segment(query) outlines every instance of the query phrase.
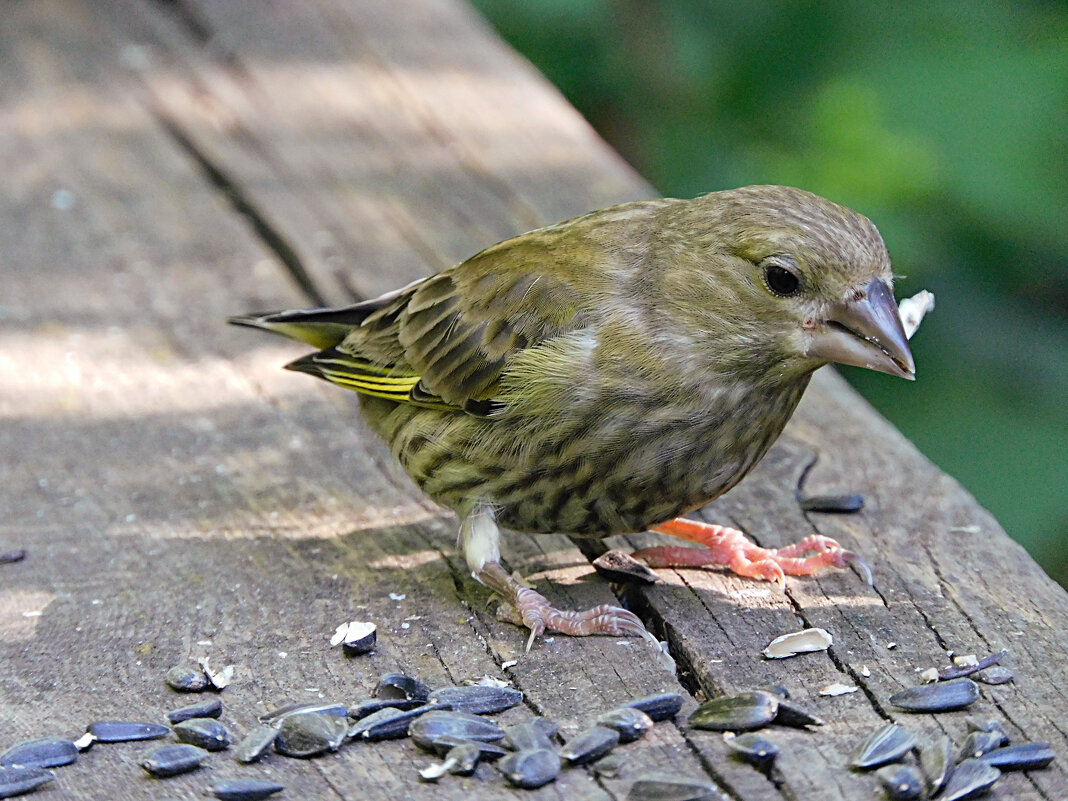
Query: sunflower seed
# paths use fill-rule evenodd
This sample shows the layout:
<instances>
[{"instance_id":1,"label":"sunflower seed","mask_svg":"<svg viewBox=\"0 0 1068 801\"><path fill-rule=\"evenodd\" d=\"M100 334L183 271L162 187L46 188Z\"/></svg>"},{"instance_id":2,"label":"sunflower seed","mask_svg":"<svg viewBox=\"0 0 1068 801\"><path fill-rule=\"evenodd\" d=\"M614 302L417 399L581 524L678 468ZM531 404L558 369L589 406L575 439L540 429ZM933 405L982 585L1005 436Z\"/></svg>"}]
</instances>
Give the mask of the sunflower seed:
<instances>
[{"instance_id":1,"label":"sunflower seed","mask_svg":"<svg viewBox=\"0 0 1068 801\"><path fill-rule=\"evenodd\" d=\"M642 697L626 702L623 706L633 707L645 712L654 722L672 718L682 709L683 697L680 693L672 692L667 692Z\"/></svg>"},{"instance_id":2,"label":"sunflower seed","mask_svg":"<svg viewBox=\"0 0 1068 801\"><path fill-rule=\"evenodd\" d=\"M67 765L77 761L78 748L72 741L60 738L41 738L21 742L0 753L0 767L15 766L47 768Z\"/></svg>"},{"instance_id":3,"label":"sunflower seed","mask_svg":"<svg viewBox=\"0 0 1068 801\"><path fill-rule=\"evenodd\" d=\"M493 721L470 714L440 709L431 711L411 721L407 731L416 745L426 750L435 750L435 742L443 737L452 737L460 739L492 742L502 739L505 735L505 731Z\"/></svg>"},{"instance_id":4,"label":"sunflower seed","mask_svg":"<svg viewBox=\"0 0 1068 801\"><path fill-rule=\"evenodd\" d=\"M773 763L779 752L779 748L772 742L759 733L749 733L738 735L728 732L724 734L724 741L736 757L763 770Z\"/></svg>"},{"instance_id":5,"label":"sunflower seed","mask_svg":"<svg viewBox=\"0 0 1068 801\"><path fill-rule=\"evenodd\" d=\"M348 716L357 721L383 709L392 708L401 711L408 711L423 706L425 702L415 699L366 698L359 701L354 705L348 708Z\"/></svg>"},{"instance_id":6,"label":"sunflower seed","mask_svg":"<svg viewBox=\"0 0 1068 801\"><path fill-rule=\"evenodd\" d=\"M911 687L890 696L890 703L903 710L918 712L934 712L954 710L968 706L979 698L979 689L977 684L969 678L959 678L938 683Z\"/></svg>"},{"instance_id":7,"label":"sunflower seed","mask_svg":"<svg viewBox=\"0 0 1068 801\"><path fill-rule=\"evenodd\" d=\"M655 572L646 565L624 552L614 549L606 552L594 560L592 564L599 574L614 583L633 583L652 584L657 582L659 578Z\"/></svg>"},{"instance_id":8,"label":"sunflower seed","mask_svg":"<svg viewBox=\"0 0 1068 801\"><path fill-rule=\"evenodd\" d=\"M800 501L801 509L806 512L833 513L854 513L860 511L864 504L864 496L858 492L844 495L820 495L810 496Z\"/></svg>"},{"instance_id":9,"label":"sunflower seed","mask_svg":"<svg viewBox=\"0 0 1068 801\"><path fill-rule=\"evenodd\" d=\"M916 745L916 740L914 735L896 724L888 724L875 732L862 742L852 757L851 765L855 768L864 770L877 767L901 758Z\"/></svg>"},{"instance_id":10,"label":"sunflower seed","mask_svg":"<svg viewBox=\"0 0 1068 801\"><path fill-rule=\"evenodd\" d=\"M202 703L183 707L168 713L166 717L171 724L176 724L192 718L219 718L223 710L222 702L218 697L214 697Z\"/></svg>"},{"instance_id":11,"label":"sunflower seed","mask_svg":"<svg viewBox=\"0 0 1068 801\"><path fill-rule=\"evenodd\" d=\"M107 743L156 739L169 735L171 731L167 726L145 722L97 721L88 726L87 731L95 737L98 742Z\"/></svg>"},{"instance_id":12,"label":"sunflower seed","mask_svg":"<svg viewBox=\"0 0 1068 801\"><path fill-rule=\"evenodd\" d=\"M474 714L492 714L511 708L522 702L523 693L510 687L499 688L476 685L443 688L433 691L428 698L428 702L444 705L456 711Z\"/></svg>"},{"instance_id":13,"label":"sunflower seed","mask_svg":"<svg viewBox=\"0 0 1068 801\"><path fill-rule=\"evenodd\" d=\"M53 772L40 767L26 766L11 766L9 767L0 767L0 798L6 798L30 792L43 785L54 780L55 776Z\"/></svg>"},{"instance_id":14,"label":"sunflower seed","mask_svg":"<svg viewBox=\"0 0 1068 801\"><path fill-rule=\"evenodd\" d=\"M180 722L173 727L174 732L180 742L200 747L212 752L225 750L232 743L229 733L223 724L213 718L191 718Z\"/></svg>"},{"instance_id":15,"label":"sunflower seed","mask_svg":"<svg viewBox=\"0 0 1068 801\"><path fill-rule=\"evenodd\" d=\"M740 731L758 729L775 719L780 702L778 697L763 691L751 691L727 696L723 696L704 702L689 717L690 724L696 728L718 731Z\"/></svg>"},{"instance_id":16,"label":"sunflower seed","mask_svg":"<svg viewBox=\"0 0 1068 801\"><path fill-rule=\"evenodd\" d=\"M1007 649L1003 649L980 660L973 655L954 658L955 664L939 672L939 679L944 681L970 675L995 665L1008 653Z\"/></svg>"},{"instance_id":17,"label":"sunflower seed","mask_svg":"<svg viewBox=\"0 0 1068 801\"><path fill-rule=\"evenodd\" d=\"M902 764L886 765L875 772L875 776L890 801L913 801L920 798L923 792L924 783L920 771L913 766Z\"/></svg>"},{"instance_id":18,"label":"sunflower seed","mask_svg":"<svg viewBox=\"0 0 1068 801\"><path fill-rule=\"evenodd\" d=\"M620 706L599 715L594 724L619 731L621 743L628 743L638 739L650 730L654 724L650 716L638 708L629 706Z\"/></svg>"},{"instance_id":19,"label":"sunflower seed","mask_svg":"<svg viewBox=\"0 0 1068 801\"><path fill-rule=\"evenodd\" d=\"M388 673L382 675L374 693L375 697L384 698L416 699L424 701L430 696L431 689L428 685L416 678L399 673Z\"/></svg>"},{"instance_id":20,"label":"sunflower seed","mask_svg":"<svg viewBox=\"0 0 1068 801\"><path fill-rule=\"evenodd\" d=\"M823 628L809 628L803 630L782 635L772 640L763 652L764 656L769 659L778 659L790 657L803 653L825 650L833 644L833 636Z\"/></svg>"},{"instance_id":21,"label":"sunflower seed","mask_svg":"<svg viewBox=\"0 0 1068 801\"><path fill-rule=\"evenodd\" d=\"M173 666L168 670L165 679L167 684L173 689L180 692L201 692L209 686L208 678L201 669L183 665Z\"/></svg>"},{"instance_id":22,"label":"sunflower seed","mask_svg":"<svg viewBox=\"0 0 1068 801\"><path fill-rule=\"evenodd\" d=\"M553 749L553 740L558 733L559 726L547 718L535 718L507 727L504 731L504 743L515 751L543 749Z\"/></svg>"},{"instance_id":23,"label":"sunflower seed","mask_svg":"<svg viewBox=\"0 0 1068 801\"><path fill-rule=\"evenodd\" d=\"M704 779L691 779L663 773L653 773L640 778L632 785L626 797L627 801L705 801L722 799L723 797L713 784Z\"/></svg>"},{"instance_id":24,"label":"sunflower seed","mask_svg":"<svg viewBox=\"0 0 1068 801\"><path fill-rule=\"evenodd\" d=\"M220 801L260 801L284 789L284 785L269 781L243 778L236 779L224 779L216 781L212 786L211 791Z\"/></svg>"},{"instance_id":25,"label":"sunflower seed","mask_svg":"<svg viewBox=\"0 0 1068 801\"><path fill-rule=\"evenodd\" d=\"M1033 742L995 749L983 755L980 759L985 762L1003 771L1040 769L1046 767L1054 759L1055 755L1048 743Z\"/></svg>"},{"instance_id":26,"label":"sunflower seed","mask_svg":"<svg viewBox=\"0 0 1068 801\"><path fill-rule=\"evenodd\" d=\"M540 748L520 751L504 756L498 763L497 768L513 786L528 789L540 787L556 779L559 774L561 766L560 756L553 750Z\"/></svg>"},{"instance_id":27,"label":"sunflower seed","mask_svg":"<svg viewBox=\"0 0 1068 801\"><path fill-rule=\"evenodd\" d=\"M824 725L824 721L820 718L797 706L785 700L780 700L774 722L783 725L799 728L804 728L811 725L819 726Z\"/></svg>"},{"instance_id":28,"label":"sunflower seed","mask_svg":"<svg viewBox=\"0 0 1068 801\"><path fill-rule=\"evenodd\" d=\"M260 725L249 732L237 745L234 750L234 760L243 763L250 763L255 762L262 758L273 744L278 734L278 729L268 725Z\"/></svg>"},{"instance_id":29,"label":"sunflower seed","mask_svg":"<svg viewBox=\"0 0 1068 801\"><path fill-rule=\"evenodd\" d=\"M924 777L927 794L933 798L944 785L953 772L954 766L953 744L948 736L943 736L921 748L919 755L920 766Z\"/></svg>"},{"instance_id":30,"label":"sunflower seed","mask_svg":"<svg viewBox=\"0 0 1068 801\"><path fill-rule=\"evenodd\" d=\"M408 736L410 728L416 720L429 713L437 711L445 711L440 705L427 704L411 710L403 711L392 708L385 708L358 721L349 728L348 737L374 741L386 739L398 739Z\"/></svg>"},{"instance_id":31,"label":"sunflower seed","mask_svg":"<svg viewBox=\"0 0 1068 801\"><path fill-rule=\"evenodd\" d=\"M575 765L585 764L597 760L611 751L620 741L621 737L618 730L596 725L568 740L561 752L561 756L568 764Z\"/></svg>"},{"instance_id":32,"label":"sunflower seed","mask_svg":"<svg viewBox=\"0 0 1068 801\"><path fill-rule=\"evenodd\" d=\"M982 719L975 717L970 717L965 720L968 732L982 731L983 732L995 732L1001 735L1002 739L1002 745L1008 744L1010 739L1001 722L996 719Z\"/></svg>"},{"instance_id":33,"label":"sunflower seed","mask_svg":"<svg viewBox=\"0 0 1068 801\"><path fill-rule=\"evenodd\" d=\"M1001 774L1000 770L988 762L980 759L967 759L956 766L953 774L947 782L944 791L940 797L941 801L962 801L976 797L988 791Z\"/></svg>"},{"instance_id":34,"label":"sunflower seed","mask_svg":"<svg viewBox=\"0 0 1068 801\"><path fill-rule=\"evenodd\" d=\"M278 729L278 733L274 743L275 750L283 755L300 758L310 758L329 751L337 751L348 732L348 718L313 712L299 712L284 717Z\"/></svg>"},{"instance_id":35,"label":"sunflower seed","mask_svg":"<svg viewBox=\"0 0 1068 801\"><path fill-rule=\"evenodd\" d=\"M184 744L168 744L160 747L150 752L139 764L148 772L154 776L161 777L168 777L191 771L197 768L208 755L207 751L192 745Z\"/></svg>"}]
</instances>

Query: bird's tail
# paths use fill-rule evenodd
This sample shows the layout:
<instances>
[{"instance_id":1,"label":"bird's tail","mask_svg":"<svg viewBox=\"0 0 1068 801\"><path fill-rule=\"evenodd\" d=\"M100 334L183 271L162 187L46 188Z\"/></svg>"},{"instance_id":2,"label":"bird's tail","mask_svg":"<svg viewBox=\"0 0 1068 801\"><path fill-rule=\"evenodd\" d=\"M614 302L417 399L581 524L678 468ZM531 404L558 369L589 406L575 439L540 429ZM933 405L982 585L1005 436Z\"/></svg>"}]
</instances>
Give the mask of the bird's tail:
<instances>
[{"instance_id":1,"label":"bird's tail","mask_svg":"<svg viewBox=\"0 0 1068 801\"><path fill-rule=\"evenodd\" d=\"M228 318L228 323L264 330L306 343L320 349L330 348L340 343L353 328L358 327L369 314L376 310L373 300L343 307L302 310L291 310L259 314L240 315Z\"/></svg>"}]
</instances>

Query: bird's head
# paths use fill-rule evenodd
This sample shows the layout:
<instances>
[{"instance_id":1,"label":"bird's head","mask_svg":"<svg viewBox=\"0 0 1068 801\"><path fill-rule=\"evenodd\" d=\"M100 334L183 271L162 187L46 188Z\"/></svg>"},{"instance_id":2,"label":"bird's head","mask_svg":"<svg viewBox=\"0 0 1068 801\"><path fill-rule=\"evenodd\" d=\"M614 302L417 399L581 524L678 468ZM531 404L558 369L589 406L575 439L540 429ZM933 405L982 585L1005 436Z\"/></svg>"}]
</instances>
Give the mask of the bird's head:
<instances>
[{"instance_id":1,"label":"bird's head","mask_svg":"<svg viewBox=\"0 0 1068 801\"><path fill-rule=\"evenodd\" d=\"M829 362L859 366L912 380L915 376L914 363L893 294L890 258L878 230L868 218L809 192L782 186L754 186L706 195L664 211L677 217L666 228L680 236L688 230L696 247L678 250L671 263L682 270L669 269L665 277L668 292L689 293L689 300L678 300L715 320L714 328L736 340L730 347L754 349L752 355L786 373L805 374ZM682 274L688 274L689 287L678 287ZM671 248L672 232L662 244ZM699 314L690 321L701 325Z\"/></svg>"}]
</instances>

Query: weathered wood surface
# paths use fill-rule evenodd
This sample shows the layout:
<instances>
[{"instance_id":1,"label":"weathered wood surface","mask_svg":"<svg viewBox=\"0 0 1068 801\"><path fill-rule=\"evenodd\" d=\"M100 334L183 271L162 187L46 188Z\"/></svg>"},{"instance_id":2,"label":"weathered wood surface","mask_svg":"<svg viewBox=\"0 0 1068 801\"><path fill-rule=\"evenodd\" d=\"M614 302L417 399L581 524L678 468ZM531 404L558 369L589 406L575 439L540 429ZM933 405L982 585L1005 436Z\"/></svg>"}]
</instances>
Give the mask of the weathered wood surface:
<instances>
[{"instance_id":1,"label":"weathered wood surface","mask_svg":"<svg viewBox=\"0 0 1068 801\"><path fill-rule=\"evenodd\" d=\"M1050 740L1062 757L1049 770L1004 777L995 798L1065 798L1068 599L953 480L942 474L832 374L819 376L784 438L750 479L704 512L709 519L739 525L764 544L785 544L815 531L840 538L875 563L874 588L847 573L790 582L786 593L717 572L662 571L662 584L628 592L628 600L670 643L681 670L678 678L659 669L643 645L604 638L547 638L524 656L522 632L494 620L485 590L468 579L454 545L455 520L420 497L358 421L352 396L277 368L301 348L223 326L227 314L367 296L432 272L514 232L652 191L608 150L566 104L462 6L448 0L253 2L246 0L14 0L0 29L0 264L4 273L0 303L0 551L26 546L27 560L0 568L0 748L25 737L77 733L94 718L159 718L184 702L161 682L168 666L204 655L238 667L223 719L242 734L266 708L288 701L365 696L382 672L401 668L439 685L485 674L506 677L526 693L528 705L504 716L550 715L572 733L595 712L633 695L681 687L706 694L783 683L828 722L818 731L774 730L784 754L772 781L727 757L720 736L669 724L625 750L629 762L616 779L574 769L538 792L513 791L487 766L472 780L419 785L413 767L425 759L408 744L354 745L317 761L270 760L246 768L218 754L199 772L158 785L135 766L145 745L98 746L60 774L43 797L132 799L198 795L219 775L272 776L288 784L288 797L395 798L622 798L636 777L653 769L711 779L734 799L868 799L875 781L844 769L852 743L889 718L923 733L962 736L965 713L909 717L886 704L889 693L917 681L915 669L946 664L946 651L982 654L1005 647L1017 682L988 688L969 713L1002 718L1015 739ZM574 607L613 600L579 548L565 538L510 538L505 559L561 604ZM768 663L759 654L770 637L804 624L824 626L836 637L831 652ZM346 659L325 644L338 622L363 618L380 623L379 648L369 657ZM862 514L844 517L800 513L794 496L798 492L863 491L868 501ZM863 687L854 695L821 699L817 689L835 680Z\"/></svg>"}]
</instances>

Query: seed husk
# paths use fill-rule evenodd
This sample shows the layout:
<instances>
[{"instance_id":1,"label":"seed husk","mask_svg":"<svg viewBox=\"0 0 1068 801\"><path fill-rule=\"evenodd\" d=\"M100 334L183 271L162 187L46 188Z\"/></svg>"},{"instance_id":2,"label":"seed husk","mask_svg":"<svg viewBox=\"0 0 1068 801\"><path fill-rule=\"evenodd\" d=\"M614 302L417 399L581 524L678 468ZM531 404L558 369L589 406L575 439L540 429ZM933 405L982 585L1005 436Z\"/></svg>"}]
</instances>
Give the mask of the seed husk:
<instances>
[{"instance_id":1,"label":"seed husk","mask_svg":"<svg viewBox=\"0 0 1068 801\"><path fill-rule=\"evenodd\" d=\"M595 721L595 725L613 729L619 733L621 743L628 743L638 739L651 730L654 724L650 716L640 709L630 706L621 706L610 710L600 715Z\"/></svg>"},{"instance_id":2,"label":"seed husk","mask_svg":"<svg viewBox=\"0 0 1068 801\"><path fill-rule=\"evenodd\" d=\"M780 699L771 693L758 690L723 696L704 702L689 717L690 725L696 728L718 731L741 731L757 729L770 723L777 715Z\"/></svg>"},{"instance_id":3,"label":"seed husk","mask_svg":"<svg viewBox=\"0 0 1068 801\"><path fill-rule=\"evenodd\" d=\"M7 798L31 792L37 788L54 780L55 774L51 771L43 768L32 766L9 766L0 768L0 798Z\"/></svg>"},{"instance_id":4,"label":"seed husk","mask_svg":"<svg viewBox=\"0 0 1068 801\"><path fill-rule=\"evenodd\" d=\"M171 724L176 724L194 718L219 718L223 710L222 702L217 696L201 703L183 707L168 713L166 717Z\"/></svg>"},{"instance_id":5,"label":"seed husk","mask_svg":"<svg viewBox=\"0 0 1068 801\"><path fill-rule=\"evenodd\" d=\"M924 783L920 771L912 765L898 764L891 764L883 767L876 771L875 775L885 794L890 801L913 801L920 798L923 792Z\"/></svg>"},{"instance_id":6,"label":"seed husk","mask_svg":"<svg viewBox=\"0 0 1068 801\"><path fill-rule=\"evenodd\" d=\"M965 720L968 732L994 732L1001 735L1001 744L1006 745L1011 741L1001 722L997 719L982 719L975 717L970 717Z\"/></svg>"},{"instance_id":7,"label":"seed husk","mask_svg":"<svg viewBox=\"0 0 1068 801\"><path fill-rule=\"evenodd\" d=\"M374 741L389 739L399 739L408 736L410 727L415 720L431 712L438 711L444 711L440 705L425 704L414 709L405 711L390 708L386 708L360 719L349 728L348 737Z\"/></svg>"},{"instance_id":8,"label":"seed husk","mask_svg":"<svg viewBox=\"0 0 1068 801\"><path fill-rule=\"evenodd\" d=\"M164 778L188 772L198 768L201 763L209 754L206 750L187 744L168 744L157 748L146 755L140 763L141 767L154 776Z\"/></svg>"},{"instance_id":9,"label":"seed husk","mask_svg":"<svg viewBox=\"0 0 1068 801\"><path fill-rule=\"evenodd\" d=\"M454 775L468 776L473 775L483 755L482 749L478 743L470 741L453 747L446 755L445 761L454 763L449 769L450 773Z\"/></svg>"},{"instance_id":10,"label":"seed husk","mask_svg":"<svg viewBox=\"0 0 1068 801\"><path fill-rule=\"evenodd\" d=\"M610 582L623 584L628 583L654 584L660 579L651 568L624 552L614 549L606 552L594 560L592 564L599 574L606 578Z\"/></svg>"},{"instance_id":11,"label":"seed husk","mask_svg":"<svg viewBox=\"0 0 1068 801\"><path fill-rule=\"evenodd\" d=\"M167 684L173 689L179 692L197 693L206 689L210 683L203 670L186 665L176 665L167 671L165 679Z\"/></svg>"},{"instance_id":12,"label":"seed husk","mask_svg":"<svg viewBox=\"0 0 1068 801\"><path fill-rule=\"evenodd\" d=\"M388 673L381 676L374 693L375 697L380 698L417 699L426 702L431 692L431 688L420 680L402 673Z\"/></svg>"},{"instance_id":13,"label":"seed husk","mask_svg":"<svg viewBox=\"0 0 1068 801\"><path fill-rule=\"evenodd\" d=\"M457 711L473 714L492 714L512 708L523 701L523 692L509 687L497 687L478 685L461 686L441 688L432 692L427 699L429 703L437 703Z\"/></svg>"},{"instance_id":14,"label":"seed husk","mask_svg":"<svg viewBox=\"0 0 1068 801\"><path fill-rule=\"evenodd\" d=\"M88 725L87 731L95 737L98 742L108 743L145 740L162 738L170 734L171 728L158 724L147 722L98 721Z\"/></svg>"},{"instance_id":15,"label":"seed husk","mask_svg":"<svg viewBox=\"0 0 1068 801\"><path fill-rule=\"evenodd\" d=\"M626 797L627 801L705 801L722 798L716 787L705 779L695 778L686 778L664 773L653 773L639 778L631 787Z\"/></svg>"},{"instance_id":16,"label":"seed husk","mask_svg":"<svg viewBox=\"0 0 1068 801\"><path fill-rule=\"evenodd\" d=\"M439 709L432 710L412 721L408 727L407 732L417 746L426 750L436 750L435 743L444 736L467 740L494 742L505 737L505 731L493 721L467 713Z\"/></svg>"},{"instance_id":17,"label":"seed husk","mask_svg":"<svg viewBox=\"0 0 1068 801\"><path fill-rule=\"evenodd\" d=\"M225 750L231 743L231 737L225 726L214 718L190 718L176 724L173 728L175 734L180 742L196 746L212 752Z\"/></svg>"},{"instance_id":18,"label":"seed husk","mask_svg":"<svg viewBox=\"0 0 1068 801\"><path fill-rule=\"evenodd\" d=\"M283 755L300 758L310 758L326 752L338 750L348 732L348 722L346 717L310 712L301 712L286 716L281 722L274 744L275 750Z\"/></svg>"},{"instance_id":19,"label":"seed husk","mask_svg":"<svg viewBox=\"0 0 1068 801\"><path fill-rule=\"evenodd\" d=\"M260 801L284 789L284 785L274 782L255 779L241 778L220 779L212 785L211 792L222 801Z\"/></svg>"},{"instance_id":20,"label":"seed husk","mask_svg":"<svg viewBox=\"0 0 1068 801\"><path fill-rule=\"evenodd\" d=\"M510 753L504 747L493 742L470 740L448 735L436 738L431 744L431 750L441 756L445 756L454 748L465 745L475 745L480 751L480 758L487 761L494 761Z\"/></svg>"},{"instance_id":21,"label":"seed husk","mask_svg":"<svg viewBox=\"0 0 1068 801\"><path fill-rule=\"evenodd\" d=\"M863 770L874 768L899 759L909 752L916 744L915 736L910 732L895 724L887 724L875 732L863 741L856 751L851 761L851 765L855 768Z\"/></svg>"},{"instance_id":22,"label":"seed husk","mask_svg":"<svg viewBox=\"0 0 1068 801\"><path fill-rule=\"evenodd\" d=\"M221 690L228 686L232 680L235 670L234 665L227 665L217 672L210 667L208 656L198 660L199 663L213 688L217 690Z\"/></svg>"},{"instance_id":23,"label":"seed husk","mask_svg":"<svg viewBox=\"0 0 1068 801\"><path fill-rule=\"evenodd\" d=\"M966 707L978 699L980 695L978 685L969 678L959 678L932 684L911 687L890 696L890 703L903 710L917 712L933 712L948 711Z\"/></svg>"},{"instance_id":24,"label":"seed husk","mask_svg":"<svg viewBox=\"0 0 1068 801\"><path fill-rule=\"evenodd\" d=\"M859 493L840 495L814 495L801 500L800 505L802 510L808 512L831 513L854 513L860 511L864 504L864 496Z\"/></svg>"},{"instance_id":25,"label":"seed husk","mask_svg":"<svg viewBox=\"0 0 1068 801\"><path fill-rule=\"evenodd\" d=\"M929 743L920 750L919 759L928 795L933 798L952 774L954 767L954 753L952 741L948 736L942 736Z\"/></svg>"},{"instance_id":26,"label":"seed husk","mask_svg":"<svg viewBox=\"0 0 1068 801\"><path fill-rule=\"evenodd\" d=\"M667 692L642 697L626 702L624 706L634 707L644 712L655 722L672 718L681 710L684 698L680 693L672 692Z\"/></svg>"},{"instance_id":27,"label":"seed husk","mask_svg":"<svg viewBox=\"0 0 1068 801\"><path fill-rule=\"evenodd\" d=\"M27 556L27 550L23 548L17 549L0 553L0 564L9 564L22 561Z\"/></svg>"},{"instance_id":28,"label":"seed husk","mask_svg":"<svg viewBox=\"0 0 1068 801\"><path fill-rule=\"evenodd\" d=\"M273 744L278 734L278 729L269 725L260 725L249 732L237 745L234 750L234 760L243 763L252 763L257 761L265 755Z\"/></svg>"},{"instance_id":29,"label":"seed husk","mask_svg":"<svg viewBox=\"0 0 1068 801\"><path fill-rule=\"evenodd\" d=\"M946 668L939 672L938 679L944 681L970 675L995 665L1008 653L1007 648L989 655L978 661L973 655L966 660L958 657L961 661L957 664Z\"/></svg>"},{"instance_id":30,"label":"seed husk","mask_svg":"<svg viewBox=\"0 0 1068 801\"><path fill-rule=\"evenodd\" d=\"M957 765L952 776L950 777L940 798L941 801L964 801L986 793L989 789L1000 776L1001 771L988 762L980 759L967 759Z\"/></svg>"},{"instance_id":31,"label":"seed husk","mask_svg":"<svg viewBox=\"0 0 1068 801\"><path fill-rule=\"evenodd\" d=\"M520 751L504 756L498 763L498 769L513 786L528 789L540 787L556 779L561 769L561 761L559 756L554 750L540 748Z\"/></svg>"},{"instance_id":32,"label":"seed husk","mask_svg":"<svg viewBox=\"0 0 1068 801\"><path fill-rule=\"evenodd\" d=\"M997 665L978 671L975 675L975 679L980 682L990 685L998 685L1007 683L1014 680L1014 675L1012 671L1004 666Z\"/></svg>"},{"instance_id":33,"label":"seed husk","mask_svg":"<svg viewBox=\"0 0 1068 801\"><path fill-rule=\"evenodd\" d=\"M803 653L825 650L833 644L833 639L830 633L821 628L810 628L782 635L772 640L763 652L764 656L769 659L778 659L790 657Z\"/></svg>"},{"instance_id":34,"label":"seed husk","mask_svg":"<svg viewBox=\"0 0 1068 801\"><path fill-rule=\"evenodd\" d=\"M559 726L547 718L535 718L507 727L504 731L504 743L515 751L549 749L553 748L553 740L559 732Z\"/></svg>"},{"instance_id":35,"label":"seed husk","mask_svg":"<svg viewBox=\"0 0 1068 801\"><path fill-rule=\"evenodd\" d=\"M995 731L973 731L967 735L960 749L958 756L958 762L970 758L977 758L1001 747L1002 743L1002 733Z\"/></svg>"},{"instance_id":36,"label":"seed husk","mask_svg":"<svg viewBox=\"0 0 1068 801\"><path fill-rule=\"evenodd\" d=\"M754 732L737 735L727 731L723 736L726 744L737 758L763 770L773 763L779 752L779 747L759 733Z\"/></svg>"},{"instance_id":37,"label":"seed husk","mask_svg":"<svg viewBox=\"0 0 1068 801\"><path fill-rule=\"evenodd\" d=\"M620 741L621 737L618 730L596 725L584 731L567 741L560 755L569 765L579 765L594 761L609 753Z\"/></svg>"},{"instance_id":38,"label":"seed husk","mask_svg":"<svg viewBox=\"0 0 1068 801\"><path fill-rule=\"evenodd\" d=\"M999 748L985 754L979 759L1003 771L1041 769L1049 765L1056 756L1048 743L1032 742Z\"/></svg>"},{"instance_id":39,"label":"seed husk","mask_svg":"<svg viewBox=\"0 0 1068 801\"><path fill-rule=\"evenodd\" d=\"M783 725L799 728L804 728L811 725L819 726L824 725L824 721L818 717L796 705L785 700L780 700L774 722Z\"/></svg>"},{"instance_id":40,"label":"seed husk","mask_svg":"<svg viewBox=\"0 0 1068 801\"><path fill-rule=\"evenodd\" d=\"M425 705L423 701L416 699L367 698L359 701L354 705L349 707L348 712L349 717L357 721L383 709L391 708L403 711L409 711Z\"/></svg>"},{"instance_id":41,"label":"seed husk","mask_svg":"<svg viewBox=\"0 0 1068 801\"><path fill-rule=\"evenodd\" d=\"M331 647L341 644L345 654L349 656L357 656L371 652L376 647L377 633L377 627L373 622L353 621L340 625L330 641Z\"/></svg>"},{"instance_id":42,"label":"seed husk","mask_svg":"<svg viewBox=\"0 0 1068 801\"><path fill-rule=\"evenodd\" d=\"M278 727L284 718L298 713L316 713L339 717L347 717L349 712L344 704L337 702L312 702L310 703L295 703L273 710L261 715L259 719L261 723L272 725Z\"/></svg>"},{"instance_id":43,"label":"seed husk","mask_svg":"<svg viewBox=\"0 0 1068 801\"><path fill-rule=\"evenodd\" d=\"M72 741L61 738L41 738L24 741L16 744L0 754L0 767L17 766L45 768L64 766L76 762L78 755L78 748Z\"/></svg>"}]
</instances>

